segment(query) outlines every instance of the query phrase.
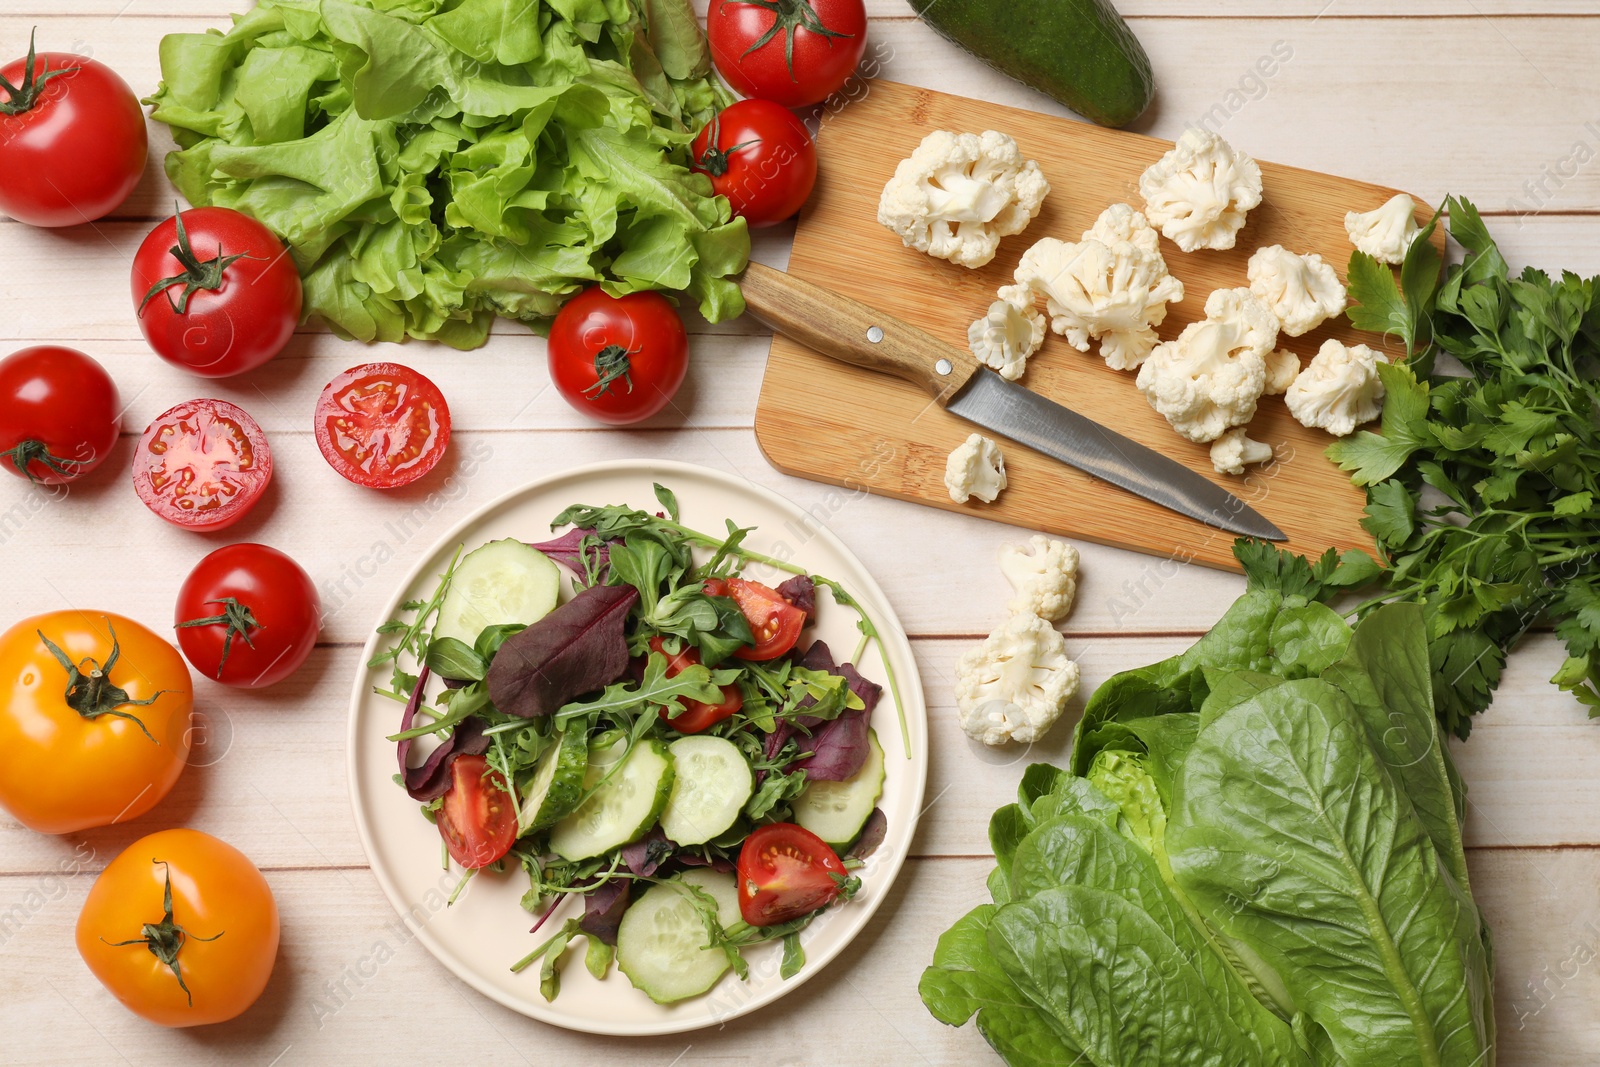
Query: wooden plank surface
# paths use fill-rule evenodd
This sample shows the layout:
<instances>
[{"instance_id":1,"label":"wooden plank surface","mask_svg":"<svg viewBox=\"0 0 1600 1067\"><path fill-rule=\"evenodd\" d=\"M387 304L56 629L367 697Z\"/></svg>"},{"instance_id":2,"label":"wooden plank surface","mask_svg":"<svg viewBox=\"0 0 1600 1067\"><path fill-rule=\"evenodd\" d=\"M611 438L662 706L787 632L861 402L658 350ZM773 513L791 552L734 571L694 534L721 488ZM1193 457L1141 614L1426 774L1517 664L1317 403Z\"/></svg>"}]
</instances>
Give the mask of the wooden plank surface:
<instances>
[{"instance_id":1,"label":"wooden plank surface","mask_svg":"<svg viewBox=\"0 0 1600 1067\"><path fill-rule=\"evenodd\" d=\"M824 166L800 221L789 263L789 274L861 299L950 345L966 348L967 328L1009 283L1025 250L1045 237L1075 242L1110 203L1143 205L1137 179L1172 143L891 82L868 82L859 101L824 118L817 143ZM938 408L914 385L839 362L780 334L773 342L756 417L756 434L768 459L786 473L1163 557L1233 568L1233 537L1021 446L1001 440L1010 485L993 504L953 502L943 482L945 456L978 427ZM1182 439L1134 386L1134 374L1107 367L1094 341L1083 354L1052 332L1029 363L1020 384L1184 464L1240 498L1288 534L1287 548L1315 557L1327 549L1373 548L1360 523L1366 496L1323 454L1331 435L1298 424L1279 397L1263 397L1247 432L1274 449L1274 461L1238 477L1215 472L1206 446ZM1007 132L1052 185L1041 212L1024 233L1004 240L993 262L973 270L912 250L876 219L879 194L897 167L932 130ZM1168 341L1205 316L1206 301L1214 290L1247 286L1246 263L1257 248L1274 244L1319 256L1340 270L1351 249L1343 221L1347 209L1372 210L1394 196L1395 190L1261 161L1265 199L1250 214L1232 249L1186 253L1162 239L1167 270L1183 283L1183 300L1170 305L1158 334ZM1307 363L1326 339L1384 347L1383 338L1354 330L1342 316L1300 337L1279 336L1278 344ZM1417 213L1424 221L1433 209L1419 203Z\"/></svg>"},{"instance_id":2,"label":"wooden plank surface","mask_svg":"<svg viewBox=\"0 0 1600 1067\"><path fill-rule=\"evenodd\" d=\"M64 339L103 359L122 385L131 427L202 391L238 399L266 425L281 458L275 496L235 534L285 547L310 570L331 609L323 641L304 673L277 689L246 695L199 683L207 739L172 798L138 825L67 841L0 826L0 1064L334 1064L379 1057L411 1063L591 1063L620 1055L646 1065L747 1064L755 1051L781 1067L841 1062L841 1034L871 1036L848 1044L845 1062L876 1065L996 1062L975 1032L942 1027L921 1008L914 985L939 932L983 895L985 820L1032 758L1060 758L1065 733L1027 752L982 750L952 724L949 675L960 650L1003 618L1006 595L993 554L1019 530L782 476L764 463L750 434L767 335L747 320L710 327L689 314L695 360L678 408L639 431L594 430L544 391L543 343L519 327L503 326L485 349L465 355L418 345L369 351L312 331L251 381L207 385L169 369L144 349L127 303L127 257L172 196L155 167L119 218L84 234L45 235L0 220L0 252L16 269L0 288L0 349ZM865 559L913 636L934 711L928 811L904 875L871 930L820 978L761 1015L677 1041L603 1042L565 1033L507 1013L462 986L396 928L353 834L343 770L344 696L364 639L392 585L459 514L538 474L593 460L660 455L736 471L799 502ZM1556 174L1600 114L1599 9L1589 0L1414 0L1397 19L1377 0L1122 0L1157 69L1161 98L1139 129L1166 138L1219 103L1230 109L1225 133L1264 158L1406 188L1431 201L1450 191L1476 198L1513 262L1600 272L1600 167ZM1457 754L1471 794L1468 828L1475 889L1495 930L1502 1065L1576 1066L1600 1062L1600 988L1592 960L1600 944L1600 738L1579 707L1545 682L1561 659L1558 643L1542 635L1514 657L1500 698ZM198 1032L161 1032L121 1010L86 972L71 946L72 926L93 873L140 832L183 823L221 834L261 862L285 912L285 944L267 997L235 1025ZM65 496L31 493L18 479L0 479L0 624L73 603L118 609L155 626L169 619L178 582L200 556L233 537L194 537L162 525L137 506L125 478L128 436L113 461ZM369 357L411 361L441 382L462 432L452 465L411 492L384 498L341 483L323 467L307 434L310 400L334 372ZM1220 615L1241 588L1236 576L1084 544L1084 584L1067 630L1089 687L1112 672L1180 650ZM159 36L221 25L242 0L0 0L0 52L19 52L31 24L51 47L93 49L144 94L154 89ZM909 19L903 0L869 0L880 75L1060 115L1047 99L999 76ZM1259 91L1242 79L1276 40L1290 41L1295 57ZM790 233L783 226L757 236L757 258L782 267Z\"/></svg>"}]
</instances>

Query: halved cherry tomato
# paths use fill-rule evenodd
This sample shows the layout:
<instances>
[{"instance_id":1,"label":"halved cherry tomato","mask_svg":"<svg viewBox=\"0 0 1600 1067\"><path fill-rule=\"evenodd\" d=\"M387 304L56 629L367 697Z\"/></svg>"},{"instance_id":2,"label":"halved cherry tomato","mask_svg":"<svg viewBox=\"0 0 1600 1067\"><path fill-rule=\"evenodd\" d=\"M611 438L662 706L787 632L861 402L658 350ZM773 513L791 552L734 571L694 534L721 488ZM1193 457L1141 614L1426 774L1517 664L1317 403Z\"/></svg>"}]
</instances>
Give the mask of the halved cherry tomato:
<instances>
[{"instance_id":1,"label":"halved cherry tomato","mask_svg":"<svg viewBox=\"0 0 1600 1067\"><path fill-rule=\"evenodd\" d=\"M747 621L756 640L755 645L742 648L733 653L739 658L755 661L769 660L785 654L794 647L806 623L806 613L791 604L775 590L761 583L737 578L708 580L704 587L708 595L730 597L736 602Z\"/></svg>"},{"instance_id":2,"label":"halved cherry tomato","mask_svg":"<svg viewBox=\"0 0 1600 1067\"><path fill-rule=\"evenodd\" d=\"M445 454L451 431L450 412L442 393L432 381L409 367L391 363L371 363L351 368L335 377L324 390L316 406L314 429L318 445L328 464L345 479L368 488L391 489L409 485L429 473Z\"/></svg>"},{"instance_id":3,"label":"halved cherry tomato","mask_svg":"<svg viewBox=\"0 0 1600 1067\"><path fill-rule=\"evenodd\" d=\"M170 829L141 838L111 861L90 890L76 925L76 945L90 971L131 1011L163 1026L182 1027L211 1024L233 1019L250 1007L265 989L275 965L280 936L280 916L270 887L254 864L234 846L192 829Z\"/></svg>"},{"instance_id":4,"label":"halved cherry tomato","mask_svg":"<svg viewBox=\"0 0 1600 1067\"><path fill-rule=\"evenodd\" d=\"M811 832L789 822L761 826L744 841L737 864L738 894L742 916L751 926L770 926L802 917L830 904L839 894L848 871L832 848Z\"/></svg>"},{"instance_id":5,"label":"halved cherry tomato","mask_svg":"<svg viewBox=\"0 0 1600 1067\"><path fill-rule=\"evenodd\" d=\"M451 785L436 816L436 822L452 859L465 868L481 868L499 859L509 851L517 836L517 818L504 777L498 771L490 772L486 758L480 755L464 755L456 758L451 765Z\"/></svg>"},{"instance_id":6,"label":"halved cherry tomato","mask_svg":"<svg viewBox=\"0 0 1600 1067\"><path fill-rule=\"evenodd\" d=\"M252 417L234 404L214 399L197 399L178 405L161 414L146 429L136 451L133 473L135 491L146 506L166 521L197 532L215 532L236 523L256 504L272 478L273 463L266 437Z\"/></svg>"},{"instance_id":7,"label":"halved cherry tomato","mask_svg":"<svg viewBox=\"0 0 1600 1067\"><path fill-rule=\"evenodd\" d=\"M722 687L723 700L716 704L683 699L684 710L675 717L669 717L666 707L660 710L661 720L678 732L686 734L699 733L726 719L742 708L743 698L738 686L730 684ZM658 636L650 638L649 645L653 651L668 657L667 677L674 677L684 670L701 662L698 650L686 644L676 656L669 656L664 649L665 639Z\"/></svg>"}]
</instances>

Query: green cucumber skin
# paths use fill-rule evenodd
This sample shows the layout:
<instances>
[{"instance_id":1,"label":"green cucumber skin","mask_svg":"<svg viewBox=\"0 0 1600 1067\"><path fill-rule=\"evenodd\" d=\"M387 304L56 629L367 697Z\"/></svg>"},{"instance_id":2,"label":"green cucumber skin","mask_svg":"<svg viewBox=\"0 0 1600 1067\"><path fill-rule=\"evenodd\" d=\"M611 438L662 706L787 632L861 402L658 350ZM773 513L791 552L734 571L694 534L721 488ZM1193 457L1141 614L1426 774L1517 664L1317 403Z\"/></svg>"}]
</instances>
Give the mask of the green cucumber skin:
<instances>
[{"instance_id":1,"label":"green cucumber skin","mask_svg":"<svg viewBox=\"0 0 1600 1067\"><path fill-rule=\"evenodd\" d=\"M1154 97L1154 81L1147 54L1109 0L909 0L913 9L933 29L1001 72L1043 92L1099 125L1114 127L1126 125L1141 115Z\"/></svg>"}]
</instances>

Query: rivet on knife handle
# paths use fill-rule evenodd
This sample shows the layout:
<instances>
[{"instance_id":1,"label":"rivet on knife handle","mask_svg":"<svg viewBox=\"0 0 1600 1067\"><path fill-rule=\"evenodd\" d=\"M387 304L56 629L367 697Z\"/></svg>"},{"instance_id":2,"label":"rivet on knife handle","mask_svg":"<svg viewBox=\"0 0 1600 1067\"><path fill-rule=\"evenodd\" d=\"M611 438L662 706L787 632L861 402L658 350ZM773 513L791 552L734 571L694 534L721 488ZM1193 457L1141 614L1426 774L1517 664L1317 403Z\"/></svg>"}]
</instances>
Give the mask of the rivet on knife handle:
<instances>
[{"instance_id":1,"label":"rivet on knife handle","mask_svg":"<svg viewBox=\"0 0 1600 1067\"><path fill-rule=\"evenodd\" d=\"M744 272L741 287L750 312L776 330L826 356L873 371L892 374L925 389L941 405L968 383L980 366L968 351L931 338L916 328L858 302L754 262Z\"/></svg>"}]
</instances>

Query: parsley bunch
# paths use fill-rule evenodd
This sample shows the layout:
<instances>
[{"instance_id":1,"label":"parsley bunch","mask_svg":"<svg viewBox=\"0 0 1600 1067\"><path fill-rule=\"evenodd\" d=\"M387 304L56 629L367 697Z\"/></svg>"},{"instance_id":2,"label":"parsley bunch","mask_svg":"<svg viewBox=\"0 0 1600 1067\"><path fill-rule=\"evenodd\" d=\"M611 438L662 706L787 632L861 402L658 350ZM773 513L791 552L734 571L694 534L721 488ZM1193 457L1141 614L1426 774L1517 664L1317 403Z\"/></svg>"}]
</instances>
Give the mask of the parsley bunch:
<instances>
[{"instance_id":1,"label":"parsley bunch","mask_svg":"<svg viewBox=\"0 0 1600 1067\"><path fill-rule=\"evenodd\" d=\"M1441 272L1441 257L1429 240L1437 218L1413 240L1396 281L1390 269L1357 251L1349 263L1350 320L1356 327L1398 336L1407 346L1408 362L1379 368L1387 395L1379 433L1363 431L1334 444L1327 453L1369 491L1364 523L1386 558L1385 592L1357 609L1362 613L1387 600L1421 604L1428 620L1437 714L1445 728L1464 739L1498 683L1508 650L1535 624L1551 622L1570 655L1552 680L1600 715L1600 397L1600 305L1596 301L1597 281L1566 272L1557 280L1531 267L1514 277L1471 202L1447 198L1450 235L1465 249L1465 260ZM1440 374L1433 364L1442 351L1466 368L1466 376Z\"/></svg>"}]
</instances>

